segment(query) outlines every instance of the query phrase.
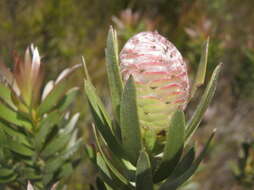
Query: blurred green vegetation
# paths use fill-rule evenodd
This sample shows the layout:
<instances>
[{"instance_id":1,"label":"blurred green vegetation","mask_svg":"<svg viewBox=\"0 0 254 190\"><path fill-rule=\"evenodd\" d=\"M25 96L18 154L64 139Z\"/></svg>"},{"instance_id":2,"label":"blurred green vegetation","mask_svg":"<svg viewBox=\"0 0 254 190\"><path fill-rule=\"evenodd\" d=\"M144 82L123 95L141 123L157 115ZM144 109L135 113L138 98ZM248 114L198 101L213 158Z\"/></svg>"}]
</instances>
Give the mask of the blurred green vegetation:
<instances>
[{"instance_id":1,"label":"blurred green vegetation","mask_svg":"<svg viewBox=\"0 0 254 190\"><path fill-rule=\"evenodd\" d=\"M182 54L188 64L190 76L196 71L199 60L201 47L205 40L210 36L209 66L208 73L220 62L224 63L223 73L221 75L216 97L208 111L205 119L197 137L201 144L212 128L217 127L219 132L212 152L205 163L204 167L192 181L194 185L189 185L188 189L197 189L214 190L245 189L238 185L230 168L227 163L237 159L237 155L241 142L245 139L254 139L253 117L254 109L254 0L248 0L243 1L237 0L151 0L58 0L0 0L0 60L8 64L12 63L11 56L15 50L21 55L31 42L37 45L43 57L43 61L46 65L46 76L48 80L53 78L65 67L79 63L81 55L85 56L91 76L105 102L107 103L107 86L105 78L104 52L107 31L110 25L114 25L118 31L121 46L135 33L146 30L157 30L175 44ZM88 182L93 182L95 173L85 160L84 163L68 181L70 189L85 189ZM73 108L82 112L83 122L79 123L83 131L84 138L88 143L93 141L89 137L89 124L90 117L87 113L84 95L81 94ZM83 86L83 77L81 72L68 81L71 84ZM187 111L191 113L193 109L191 104Z\"/></svg>"}]
</instances>

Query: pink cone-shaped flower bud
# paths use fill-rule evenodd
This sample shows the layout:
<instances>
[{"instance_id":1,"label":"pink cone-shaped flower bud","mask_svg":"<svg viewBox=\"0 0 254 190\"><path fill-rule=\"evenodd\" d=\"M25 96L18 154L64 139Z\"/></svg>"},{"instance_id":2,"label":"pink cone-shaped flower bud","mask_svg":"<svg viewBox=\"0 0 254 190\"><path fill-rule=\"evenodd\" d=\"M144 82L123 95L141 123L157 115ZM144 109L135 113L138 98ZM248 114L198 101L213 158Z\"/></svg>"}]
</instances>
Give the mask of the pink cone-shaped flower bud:
<instances>
[{"instance_id":1,"label":"pink cone-shaped flower bud","mask_svg":"<svg viewBox=\"0 0 254 190\"><path fill-rule=\"evenodd\" d=\"M168 127L169 121L174 111L178 109L184 109L188 101L189 93L189 83L186 66L180 53L174 45L165 38L156 32L141 32L130 39L125 45L120 54L121 72L125 81L132 75L136 84L137 94L138 108L141 126L144 128L151 128L159 132L160 131Z\"/></svg>"}]
</instances>

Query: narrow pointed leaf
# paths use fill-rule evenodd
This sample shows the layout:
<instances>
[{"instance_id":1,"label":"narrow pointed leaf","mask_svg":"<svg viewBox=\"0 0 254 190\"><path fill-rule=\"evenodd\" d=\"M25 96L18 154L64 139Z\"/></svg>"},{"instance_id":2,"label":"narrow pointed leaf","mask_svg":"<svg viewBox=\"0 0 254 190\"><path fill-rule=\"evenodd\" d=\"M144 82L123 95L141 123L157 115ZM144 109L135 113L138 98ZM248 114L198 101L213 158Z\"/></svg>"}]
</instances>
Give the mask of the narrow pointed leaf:
<instances>
[{"instance_id":1,"label":"narrow pointed leaf","mask_svg":"<svg viewBox=\"0 0 254 190\"><path fill-rule=\"evenodd\" d=\"M0 177L2 178L3 177L7 177L13 174L14 172L14 170L13 169L1 168L0 169Z\"/></svg>"},{"instance_id":2,"label":"narrow pointed leaf","mask_svg":"<svg viewBox=\"0 0 254 190\"><path fill-rule=\"evenodd\" d=\"M0 147L3 148L1 147L5 146L6 140L7 142L7 137L3 129L2 128L1 126L0 131Z\"/></svg>"},{"instance_id":3,"label":"narrow pointed leaf","mask_svg":"<svg viewBox=\"0 0 254 190\"><path fill-rule=\"evenodd\" d=\"M8 138L8 143L7 143L3 146L11 150L12 151L17 153L21 155L30 157L34 155L34 151L30 149L30 148L25 145L13 140L9 139Z\"/></svg>"},{"instance_id":4,"label":"narrow pointed leaf","mask_svg":"<svg viewBox=\"0 0 254 190\"><path fill-rule=\"evenodd\" d=\"M115 137L110 130L110 129L106 124L105 126L91 107L91 111L95 122L95 126L100 132L100 133L103 137L107 143L111 151L113 152L120 157L125 157L125 154L122 147L116 139Z\"/></svg>"},{"instance_id":5,"label":"narrow pointed leaf","mask_svg":"<svg viewBox=\"0 0 254 190\"><path fill-rule=\"evenodd\" d=\"M61 99L65 94L66 90L67 90L66 81L69 75L73 73L76 69L80 67L82 65L76 65L72 67L64 70L59 76L56 80L53 88L48 94L38 108L38 111L40 115L41 115L53 109L58 104Z\"/></svg>"},{"instance_id":6,"label":"narrow pointed leaf","mask_svg":"<svg viewBox=\"0 0 254 190\"><path fill-rule=\"evenodd\" d=\"M63 111L71 105L75 99L79 91L79 88L77 87L73 87L75 88L72 88L69 90L68 91L61 101L60 100L60 104L58 109L60 110L58 111Z\"/></svg>"},{"instance_id":7,"label":"narrow pointed leaf","mask_svg":"<svg viewBox=\"0 0 254 190\"><path fill-rule=\"evenodd\" d=\"M198 167L201 162L206 154L208 150L210 143L214 136L215 132L215 130L211 135L202 151L196 160L191 164L191 167L190 167L181 175L175 179L174 180L169 177L166 181L167 182L163 183L159 189L160 190L175 190L181 185L184 183L194 174Z\"/></svg>"},{"instance_id":8,"label":"narrow pointed leaf","mask_svg":"<svg viewBox=\"0 0 254 190\"><path fill-rule=\"evenodd\" d=\"M28 146L30 145L30 144L26 135L21 131L20 130L19 128L14 128L14 126L9 126L8 123L1 121L0 122L0 128L8 135L12 137L17 141Z\"/></svg>"},{"instance_id":9,"label":"narrow pointed leaf","mask_svg":"<svg viewBox=\"0 0 254 190\"><path fill-rule=\"evenodd\" d=\"M49 143L42 152L41 155L44 157L48 157L52 155L57 153L57 152L62 150L67 144L70 138L71 138L71 134L69 133L65 134L64 132L64 134L60 134L57 136L50 142Z\"/></svg>"},{"instance_id":10,"label":"narrow pointed leaf","mask_svg":"<svg viewBox=\"0 0 254 190\"><path fill-rule=\"evenodd\" d=\"M17 125L21 127L25 127L27 129L31 129L32 127L31 123L27 121L17 112L12 110L6 106L0 103L0 119L4 120L13 124Z\"/></svg>"},{"instance_id":11,"label":"narrow pointed leaf","mask_svg":"<svg viewBox=\"0 0 254 190\"><path fill-rule=\"evenodd\" d=\"M100 155L102 154L97 153L97 157L96 155L97 160L96 163L94 163L96 167L99 171L100 176L103 180L105 182L110 186L115 189L118 189L122 184L122 183L118 181L120 180L114 179L111 175L111 173L108 168L102 156Z\"/></svg>"},{"instance_id":12,"label":"narrow pointed leaf","mask_svg":"<svg viewBox=\"0 0 254 190\"><path fill-rule=\"evenodd\" d=\"M60 151L65 147L67 146L70 141L72 137L72 135L75 131L74 130L79 117L79 112L72 117L65 127L61 129L58 135L50 142L47 145L42 152L42 156L47 157L51 155L56 153L56 152Z\"/></svg>"},{"instance_id":13,"label":"narrow pointed leaf","mask_svg":"<svg viewBox=\"0 0 254 190\"><path fill-rule=\"evenodd\" d=\"M13 103L12 104L11 95L11 91L7 86L0 82L0 99L1 99L6 103L13 108L15 107Z\"/></svg>"},{"instance_id":14,"label":"narrow pointed leaf","mask_svg":"<svg viewBox=\"0 0 254 190\"><path fill-rule=\"evenodd\" d=\"M164 153L162 159L162 160L157 171L156 170L155 179L154 177L155 182L158 182L164 179L170 175L173 171L177 164L179 160L180 159L184 144L185 119L183 111L179 110L174 113L174 114L172 118L167 132L166 143L164 149Z\"/></svg>"},{"instance_id":15,"label":"narrow pointed leaf","mask_svg":"<svg viewBox=\"0 0 254 190\"><path fill-rule=\"evenodd\" d=\"M99 146L99 150L101 150L102 157L103 156L105 156L105 160L107 158L109 163L109 168L112 166L110 165L114 166L115 169L112 169L112 171L116 170L121 171L120 173L124 176L125 176L127 180L135 180L135 175L134 171L130 169L127 167L125 162L122 160L125 160L120 158L122 157L118 157L111 149L110 150L104 141L102 139L98 132L97 132L95 127L93 125L94 132L97 142L97 146Z\"/></svg>"},{"instance_id":16,"label":"narrow pointed leaf","mask_svg":"<svg viewBox=\"0 0 254 190\"><path fill-rule=\"evenodd\" d=\"M15 175L11 175L11 176L4 178L6 177L1 178L0 176L0 184L6 184L16 180L17 176L16 173Z\"/></svg>"},{"instance_id":17,"label":"narrow pointed leaf","mask_svg":"<svg viewBox=\"0 0 254 190\"><path fill-rule=\"evenodd\" d=\"M82 62L83 69L85 77L85 79L89 81L91 84L91 78L89 74L87 66L85 60L86 59L82 56L81 60Z\"/></svg>"},{"instance_id":18,"label":"narrow pointed leaf","mask_svg":"<svg viewBox=\"0 0 254 190\"><path fill-rule=\"evenodd\" d=\"M54 108L59 102L59 101L64 95L67 88L65 83L61 82L58 85L54 86L54 88L52 90L40 105L38 108L38 111L40 115L44 114L44 113L48 112Z\"/></svg>"},{"instance_id":19,"label":"narrow pointed leaf","mask_svg":"<svg viewBox=\"0 0 254 190\"><path fill-rule=\"evenodd\" d=\"M186 144L190 139L191 137L194 133L198 127L208 106L212 99L214 95L216 88L217 81L219 73L221 69L221 64L216 67L208 84L206 88L202 97L201 98L200 102L197 107L193 115L190 120L187 124L186 129Z\"/></svg>"},{"instance_id":20,"label":"narrow pointed leaf","mask_svg":"<svg viewBox=\"0 0 254 190\"><path fill-rule=\"evenodd\" d=\"M108 168L109 168L113 175L115 175L121 182L122 183L127 186L129 185L129 183L127 179L121 174L115 166L115 164L111 163L111 161L106 155L106 153L105 153L101 143L100 137L99 137L97 132L94 126L93 129L95 137L96 143L96 144L98 147L100 153L102 157Z\"/></svg>"},{"instance_id":21,"label":"narrow pointed leaf","mask_svg":"<svg viewBox=\"0 0 254 190\"><path fill-rule=\"evenodd\" d=\"M170 179L173 180L182 175L186 171L190 168L195 158L195 152L194 148L191 148L188 152L178 164L172 174L170 175Z\"/></svg>"},{"instance_id":22,"label":"narrow pointed leaf","mask_svg":"<svg viewBox=\"0 0 254 190\"><path fill-rule=\"evenodd\" d=\"M111 176L107 166L104 160L102 155L100 154L102 153L97 153L97 157L96 155L97 161L95 161L99 164L98 165L105 175L112 180L112 176Z\"/></svg>"},{"instance_id":23,"label":"narrow pointed leaf","mask_svg":"<svg viewBox=\"0 0 254 190\"><path fill-rule=\"evenodd\" d=\"M62 157L57 157L55 158L54 158L47 160L44 170L46 174L51 174L58 170L60 167L61 169L61 167L65 161L66 160ZM45 176L45 180L47 180L46 178L52 178L49 176L47 177Z\"/></svg>"},{"instance_id":24,"label":"narrow pointed leaf","mask_svg":"<svg viewBox=\"0 0 254 190\"><path fill-rule=\"evenodd\" d=\"M116 35L116 33L112 27L111 27L108 33L107 42L107 47L105 51L106 57L106 64L109 87L111 95L111 99L113 110L113 112L115 116L117 121L119 121L119 113L120 103L123 87L122 81L121 78L119 66L118 49Z\"/></svg>"},{"instance_id":25,"label":"narrow pointed leaf","mask_svg":"<svg viewBox=\"0 0 254 190\"><path fill-rule=\"evenodd\" d=\"M135 165L142 147L141 136L137 107L136 92L134 82L132 77L130 77L127 82L124 90L121 102L120 113L120 121L122 140L124 150L127 154L129 157L131 162Z\"/></svg>"},{"instance_id":26,"label":"narrow pointed leaf","mask_svg":"<svg viewBox=\"0 0 254 190\"><path fill-rule=\"evenodd\" d=\"M85 90L88 100L91 112L95 123L95 127L98 129L110 148L115 154L121 157L123 156L123 152L121 147L116 138L113 134L111 128L112 130L111 122L109 116L106 111L101 101L97 95L96 96L95 90L91 83L90 82L86 80L85 83Z\"/></svg>"},{"instance_id":27,"label":"narrow pointed leaf","mask_svg":"<svg viewBox=\"0 0 254 190\"><path fill-rule=\"evenodd\" d=\"M45 142L47 137L49 134L53 129L55 125L57 125L61 118L61 114L57 111L55 111L50 113L44 118L43 118L39 125L39 131L36 135L35 137L35 141L37 149L37 150L41 149L41 148Z\"/></svg>"},{"instance_id":28,"label":"narrow pointed leaf","mask_svg":"<svg viewBox=\"0 0 254 190\"><path fill-rule=\"evenodd\" d=\"M108 114L106 111L105 107L104 107L102 102L98 96L97 97L96 91L94 87L90 81L89 80L85 80L84 84L85 86L85 92L87 96L88 100L89 101L91 106L95 112L96 114L102 122L103 123L107 124L110 128L111 130L112 128L112 126L109 115Z\"/></svg>"},{"instance_id":29,"label":"narrow pointed leaf","mask_svg":"<svg viewBox=\"0 0 254 190\"><path fill-rule=\"evenodd\" d=\"M204 84L205 80L207 66L208 54L209 42L209 38L208 38L204 45L202 49L200 62L199 65L195 80L195 82L193 86L191 94L191 98L194 97L196 91L198 87L199 87Z\"/></svg>"},{"instance_id":30,"label":"narrow pointed leaf","mask_svg":"<svg viewBox=\"0 0 254 190\"><path fill-rule=\"evenodd\" d=\"M31 180L40 180L42 178L42 174L37 171L36 170L36 169L28 167L24 167L26 168L22 168L21 173L23 173L24 177Z\"/></svg>"},{"instance_id":31,"label":"narrow pointed leaf","mask_svg":"<svg viewBox=\"0 0 254 190\"><path fill-rule=\"evenodd\" d=\"M153 190L153 184L152 173L151 166L148 154L144 151L141 151L140 154L139 158L137 162L136 179L136 190Z\"/></svg>"}]
</instances>

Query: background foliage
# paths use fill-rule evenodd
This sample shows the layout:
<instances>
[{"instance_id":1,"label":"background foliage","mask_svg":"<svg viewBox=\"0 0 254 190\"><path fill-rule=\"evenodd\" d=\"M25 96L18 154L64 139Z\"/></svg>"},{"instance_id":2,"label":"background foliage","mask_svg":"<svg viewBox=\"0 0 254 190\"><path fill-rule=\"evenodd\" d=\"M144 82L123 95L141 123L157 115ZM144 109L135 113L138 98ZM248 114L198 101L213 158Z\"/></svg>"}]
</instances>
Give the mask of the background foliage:
<instances>
[{"instance_id":1,"label":"background foliage","mask_svg":"<svg viewBox=\"0 0 254 190\"><path fill-rule=\"evenodd\" d=\"M223 70L216 95L212 105L207 112L201 128L197 134L200 144L204 144L203 140L215 125L218 129L218 134L212 152L198 174L185 188L192 189L244 189L245 187L239 183L235 176L230 163L236 162L241 144L247 139L253 142L254 86L254 4L252 0L241 1L237 0L191 0L187 1L181 0L86 0L82 1L76 0L63 0L59 1L45 0L22 0L0 0L0 60L10 65L12 61L12 52L17 51L22 54L27 46L32 42L38 46L43 57L42 62L46 63L47 79L55 78L57 73L67 66L73 65L80 62L80 56L85 55L91 77L107 105L107 86L105 76L105 66L104 51L108 26L113 25L118 29L121 45L134 33L145 30L157 30L175 44L182 53L188 64L190 74L196 71L200 54L201 47L206 38L210 35L209 71L213 70L215 65L220 62L224 63ZM69 189L85 189L87 182L93 182L93 176L88 174L93 170L85 161L85 164L80 166L73 177L69 179ZM82 110L83 122L80 122L80 126L84 132L84 139L88 142L92 141L88 137L89 118L86 112L85 100L81 96L76 100L75 110ZM73 77L69 83L81 86L83 82L81 73ZM188 112L192 112L191 107Z\"/></svg>"}]
</instances>

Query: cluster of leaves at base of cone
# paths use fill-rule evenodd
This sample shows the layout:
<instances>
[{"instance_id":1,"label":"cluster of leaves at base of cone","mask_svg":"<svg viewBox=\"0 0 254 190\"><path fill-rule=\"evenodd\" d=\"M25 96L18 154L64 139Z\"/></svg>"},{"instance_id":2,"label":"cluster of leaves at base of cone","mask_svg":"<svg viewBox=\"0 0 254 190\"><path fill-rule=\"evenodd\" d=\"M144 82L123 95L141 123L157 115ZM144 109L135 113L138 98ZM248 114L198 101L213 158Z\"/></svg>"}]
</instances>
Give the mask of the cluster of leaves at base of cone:
<instances>
[{"instance_id":1,"label":"cluster of leaves at base of cone","mask_svg":"<svg viewBox=\"0 0 254 190\"><path fill-rule=\"evenodd\" d=\"M242 144L242 147L237 164L232 165L232 167L234 175L241 185L248 187L250 187L249 188L254 186L254 142L246 142Z\"/></svg>"},{"instance_id":2,"label":"cluster of leaves at base of cone","mask_svg":"<svg viewBox=\"0 0 254 190\"><path fill-rule=\"evenodd\" d=\"M86 70L85 91L94 121L93 130L96 142L96 150L91 145L86 147L88 156L100 173L100 179L97 179L97 189L104 190L102 189L110 190L114 189L121 190L130 190L134 189L143 190L150 190L154 189L165 190L172 190L176 189L193 175L206 153L209 145L214 135L214 131L211 135L203 149L197 157L195 154L195 147L189 143L191 137L198 127L207 108L215 92L216 83L221 66L216 67L196 109L189 121L185 123L185 116L183 112L179 110L175 112L170 122L166 133L164 142L160 142L161 138L151 133L142 134L140 127L137 109L135 85L131 76L124 86L119 70L118 46L116 32L111 28L108 35L106 53L106 63L108 79L111 95L113 114L112 119L97 95L88 75L86 65L84 64L85 72ZM191 94L194 95L197 87L204 83L207 63L208 45L208 40L204 46L200 64Z\"/></svg>"},{"instance_id":3,"label":"cluster of leaves at base of cone","mask_svg":"<svg viewBox=\"0 0 254 190\"><path fill-rule=\"evenodd\" d=\"M3 80L5 76L1 76L0 91L0 189L7 187L13 189L26 189L29 180L35 189L49 189L52 185L71 174L74 168L79 161L79 158L74 156L81 144L81 139L78 140L76 124L79 118L79 114L70 115L68 109L75 98L79 89L75 87L67 90L66 81L70 74L80 66L75 66L64 70L55 81L50 81L43 87L42 94L39 101L36 105L28 106L24 103L22 95L17 96L16 92L12 85ZM20 109L22 105L28 109ZM12 77L15 79L15 72ZM24 86L29 84L24 83ZM25 65L27 60L24 61ZM30 58L24 57L30 60Z\"/></svg>"}]
</instances>

